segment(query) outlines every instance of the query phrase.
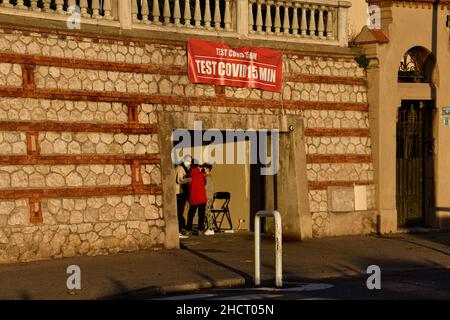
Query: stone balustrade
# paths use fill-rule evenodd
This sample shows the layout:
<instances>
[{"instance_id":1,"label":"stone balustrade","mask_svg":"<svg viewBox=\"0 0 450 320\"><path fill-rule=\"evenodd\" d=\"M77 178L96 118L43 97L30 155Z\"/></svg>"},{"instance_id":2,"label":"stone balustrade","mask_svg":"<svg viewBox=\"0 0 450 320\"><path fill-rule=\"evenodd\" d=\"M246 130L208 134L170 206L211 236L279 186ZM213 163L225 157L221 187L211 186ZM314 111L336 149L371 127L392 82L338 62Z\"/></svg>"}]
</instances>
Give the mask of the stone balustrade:
<instances>
[{"instance_id":1,"label":"stone balustrade","mask_svg":"<svg viewBox=\"0 0 450 320\"><path fill-rule=\"evenodd\" d=\"M67 0L2 0L0 6L4 8L12 8L22 10L26 10L34 12L51 13L62 15L72 14L76 12L80 14L80 16L84 18L99 19L113 20L112 11L112 0Z\"/></svg>"},{"instance_id":2,"label":"stone balustrade","mask_svg":"<svg viewBox=\"0 0 450 320\"><path fill-rule=\"evenodd\" d=\"M114 27L119 27L125 30L148 30L203 35L219 35L223 37L246 38L263 40L348 46L347 28L348 22L348 9L351 5L349 1L329 0L293 0L289 1L273 0L114 0L2 0L0 4L0 14L27 15L23 12L28 12L34 17L45 14L42 18L59 20L66 19L71 14L80 14L80 23L88 23L105 24Z\"/></svg>"},{"instance_id":3,"label":"stone balustrade","mask_svg":"<svg viewBox=\"0 0 450 320\"><path fill-rule=\"evenodd\" d=\"M164 0L162 6L159 5L159 1L151 0L132 0L132 19L133 23L142 23L156 26L161 25L169 27L188 28L193 28L211 31L231 31L232 14L231 13L232 0L210 0L206 1L194 0Z\"/></svg>"},{"instance_id":4,"label":"stone balustrade","mask_svg":"<svg viewBox=\"0 0 450 320\"><path fill-rule=\"evenodd\" d=\"M278 39L288 40L292 38L296 41L300 38L334 42L339 34L338 25L339 19L343 14L341 8L345 8L347 4L336 1L324 1L318 0L312 1L298 0L290 1L268 0L249 0L248 18L249 30L251 37L261 38L274 37Z\"/></svg>"}]
</instances>

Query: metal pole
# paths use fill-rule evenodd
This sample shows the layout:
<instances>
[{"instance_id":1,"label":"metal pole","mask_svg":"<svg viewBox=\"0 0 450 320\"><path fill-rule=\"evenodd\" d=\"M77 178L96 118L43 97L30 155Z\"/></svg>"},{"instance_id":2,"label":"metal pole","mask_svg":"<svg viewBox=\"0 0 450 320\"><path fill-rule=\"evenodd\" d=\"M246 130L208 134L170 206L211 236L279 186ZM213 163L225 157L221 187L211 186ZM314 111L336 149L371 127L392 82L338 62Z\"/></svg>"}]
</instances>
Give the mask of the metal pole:
<instances>
[{"instance_id":1,"label":"metal pole","mask_svg":"<svg viewBox=\"0 0 450 320\"><path fill-rule=\"evenodd\" d=\"M275 221L275 261L276 283L276 287L282 287L282 233L281 216L278 211L258 211L255 216L254 232L255 250L255 276L254 280L256 285L261 285L261 276L260 272L261 266L261 228L260 217L269 217L273 216Z\"/></svg>"},{"instance_id":2,"label":"metal pole","mask_svg":"<svg viewBox=\"0 0 450 320\"><path fill-rule=\"evenodd\" d=\"M257 213L255 217L254 229L255 249L255 277L254 282L255 280L255 285L259 286L261 284L260 273L261 264L260 259L261 255L260 246L260 218Z\"/></svg>"},{"instance_id":3,"label":"metal pole","mask_svg":"<svg viewBox=\"0 0 450 320\"><path fill-rule=\"evenodd\" d=\"M276 276L276 287L282 287L282 237L281 218L280 214L278 211L274 211L275 227L275 248L276 260L275 264Z\"/></svg>"}]
</instances>

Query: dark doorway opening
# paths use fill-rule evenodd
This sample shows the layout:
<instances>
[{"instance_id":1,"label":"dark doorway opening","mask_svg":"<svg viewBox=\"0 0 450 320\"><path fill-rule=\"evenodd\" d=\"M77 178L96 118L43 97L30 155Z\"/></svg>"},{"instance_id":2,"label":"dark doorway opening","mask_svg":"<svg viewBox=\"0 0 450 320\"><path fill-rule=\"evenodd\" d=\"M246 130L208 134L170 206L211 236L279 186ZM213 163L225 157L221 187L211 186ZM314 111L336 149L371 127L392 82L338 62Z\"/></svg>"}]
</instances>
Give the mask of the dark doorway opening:
<instances>
[{"instance_id":1,"label":"dark doorway opening","mask_svg":"<svg viewBox=\"0 0 450 320\"><path fill-rule=\"evenodd\" d=\"M276 179L277 175L263 175L263 169L268 167L266 157L271 157L271 133L265 130L261 135L259 131L249 131L248 135L241 135L233 140L226 138L228 130L221 130L209 129L208 133L214 133L223 137L223 139L202 139L207 131L193 130L186 130L187 136L174 138L173 145L177 150L181 149L186 150L193 158L198 159L202 164L205 160L204 157L198 157L198 153L194 149L198 150L203 156L206 146L223 146L223 154L216 159L226 160L227 146L234 145L231 147L234 151L234 160L237 160L238 153L242 153L243 149L236 145L239 143L246 143L244 154L245 164L237 163L228 163L222 162L213 164L212 176L214 183L214 192L228 192L231 194L230 209L233 223L231 227L225 220L224 227L230 227L235 230L245 230L254 231L254 218L257 211L267 209L267 198L270 198L274 203L274 210L277 206L276 190L277 184ZM265 220L263 217L261 231L265 233ZM270 197L267 196L267 188L270 184ZM242 222L245 228L240 228ZM177 151L178 158L181 154ZM187 208L184 210L186 217ZM225 184L228 188L222 188Z\"/></svg>"},{"instance_id":2,"label":"dark doorway opening","mask_svg":"<svg viewBox=\"0 0 450 320\"><path fill-rule=\"evenodd\" d=\"M264 210L266 205L265 196L266 189L265 176L260 174L261 164L252 164L250 167L250 230L254 232L254 221L255 215L257 211ZM262 225L261 230L263 233L265 229L264 226L265 219L262 219Z\"/></svg>"},{"instance_id":3,"label":"dark doorway opening","mask_svg":"<svg viewBox=\"0 0 450 320\"><path fill-rule=\"evenodd\" d=\"M256 213L261 210L278 210L278 202L277 191L278 183L277 179L279 174L275 173L266 175L261 174L262 170L265 166L258 159L257 163L250 166L250 230L254 232L254 220ZM267 152L271 150L269 146L272 138L269 133L269 139L262 143L259 140L257 146L257 151L260 156L262 154L270 156ZM266 218L261 218L261 232L266 233Z\"/></svg>"},{"instance_id":4,"label":"dark doorway opening","mask_svg":"<svg viewBox=\"0 0 450 320\"><path fill-rule=\"evenodd\" d=\"M434 105L432 101L407 100L403 100L401 106L398 111L397 130L396 168L397 176L397 191L396 195L398 219L398 227L430 226L432 222L430 221L434 208L434 170L433 147L434 143L432 130Z\"/></svg>"}]
</instances>

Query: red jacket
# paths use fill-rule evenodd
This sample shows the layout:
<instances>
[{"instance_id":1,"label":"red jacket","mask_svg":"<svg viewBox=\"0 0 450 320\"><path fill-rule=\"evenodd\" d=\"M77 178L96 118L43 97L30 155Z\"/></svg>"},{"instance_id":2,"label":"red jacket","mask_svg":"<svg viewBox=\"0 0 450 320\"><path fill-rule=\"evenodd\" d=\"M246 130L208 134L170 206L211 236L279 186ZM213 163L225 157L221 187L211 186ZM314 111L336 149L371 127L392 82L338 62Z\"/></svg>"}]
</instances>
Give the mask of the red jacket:
<instances>
[{"instance_id":1,"label":"red jacket","mask_svg":"<svg viewBox=\"0 0 450 320\"><path fill-rule=\"evenodd\" d=\"M202 173L197 166L196 168L191 168L189 172L192 179L189 185L189 205L197 205L202 204L207 202L206 190L205 189L206 179L203 173Z\"/></svg>"}]
</instances>

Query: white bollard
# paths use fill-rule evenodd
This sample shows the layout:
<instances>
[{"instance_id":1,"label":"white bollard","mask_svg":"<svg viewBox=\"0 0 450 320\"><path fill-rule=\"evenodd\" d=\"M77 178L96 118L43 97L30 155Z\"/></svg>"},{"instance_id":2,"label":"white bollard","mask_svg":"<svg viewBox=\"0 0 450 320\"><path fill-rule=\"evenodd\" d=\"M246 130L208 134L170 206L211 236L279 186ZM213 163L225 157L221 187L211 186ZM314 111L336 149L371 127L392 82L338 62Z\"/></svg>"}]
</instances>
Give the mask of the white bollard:
<instances>
[{"instance_id":1,"label":"white bollard","mask_svg":"<svg viewBox=\"0 0 450 320\"><path fill-rule=\"evenodd\" d=\"M279 211L258 211L255 216L254 230L255 244L255 285L261 285L261 277L260 273L261 267L261 234L260 217L274 217L275 223L275 261L276 283L276 287L282 287L282 234L281 217Z\"/></svg>"}]
</instances>

